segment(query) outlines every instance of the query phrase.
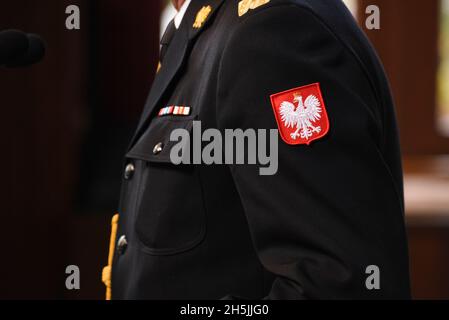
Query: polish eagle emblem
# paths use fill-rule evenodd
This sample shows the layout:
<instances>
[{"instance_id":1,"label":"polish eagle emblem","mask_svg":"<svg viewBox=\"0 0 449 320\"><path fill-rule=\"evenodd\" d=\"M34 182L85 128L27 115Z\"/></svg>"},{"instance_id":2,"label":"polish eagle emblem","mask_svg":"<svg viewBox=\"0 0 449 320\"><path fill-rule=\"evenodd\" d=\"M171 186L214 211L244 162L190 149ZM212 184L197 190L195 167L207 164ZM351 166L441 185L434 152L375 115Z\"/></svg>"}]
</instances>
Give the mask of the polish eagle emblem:
<instances>
[{"instance_id":1,"label":"polish eagle emblem","mask_svg":"<svg viewBox=\"0 0 449 320\"><path fill-rule=\"evenodd\" d=\"M311 142L326 135L329 129L329 123L319 84L314 84L303 87L296 88L270 96L281 136L285 142L292 145L303 144L309 145Z\"/></svg>"},{"instance_id":2,"label":"polish eagle emblem","mask_svg":"<svg viewBox=\"0 0 449 320\"><path fill-rule=\"evenodd\" d=\"M291 138L295 140L299 137L303 138L307 140L312 136L314 132L320 133L322 129L321 126L313 126L321 117L322 110L320 101L318 99L315 95L309 95L303 103L303 97L299 94L295 94L293 101L297 103L297 107L292 102L285 101L281 103L280 110L281 118L287 128L296 127L296 131L290 134Z\"/></svg>"}]
</instances>

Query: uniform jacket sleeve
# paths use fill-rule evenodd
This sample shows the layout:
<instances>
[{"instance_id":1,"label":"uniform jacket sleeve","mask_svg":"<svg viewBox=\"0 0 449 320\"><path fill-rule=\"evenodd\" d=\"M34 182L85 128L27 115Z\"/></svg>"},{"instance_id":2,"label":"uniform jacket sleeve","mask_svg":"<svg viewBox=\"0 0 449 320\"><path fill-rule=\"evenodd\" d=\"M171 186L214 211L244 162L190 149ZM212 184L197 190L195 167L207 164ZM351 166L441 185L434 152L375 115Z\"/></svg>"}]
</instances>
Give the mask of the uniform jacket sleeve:
<instances>
[{"instance_id":1,"label":"uniform jacket sleeve","mask_svg":"<svg viewBox=\"0 0 449 320\"><path fill-rule=\"evenodd\" d=\"M323 22L312 13L300 7L292 5L279 5L249 14L231 31L221 59L217 97L217 119L220 129L275 129L277 126L270 100L270 95L313 83L320 83L330 123L330 130L327 136L309 145L288 145L279 137L279 171L273 176L260 176L258 166L234 165L230 168L244 208L255 247L262 265L276 277L267 299L300 299L407 298L407 275L401 273L404 269L403 224L402 207L400 187L396 185L382 156L383 126L382 111L377 108L370 84L358 61ZM372 264L380 268L381 290L367 290L365 282L367 277L366 268Z\"/></svg>"}]
</instances>

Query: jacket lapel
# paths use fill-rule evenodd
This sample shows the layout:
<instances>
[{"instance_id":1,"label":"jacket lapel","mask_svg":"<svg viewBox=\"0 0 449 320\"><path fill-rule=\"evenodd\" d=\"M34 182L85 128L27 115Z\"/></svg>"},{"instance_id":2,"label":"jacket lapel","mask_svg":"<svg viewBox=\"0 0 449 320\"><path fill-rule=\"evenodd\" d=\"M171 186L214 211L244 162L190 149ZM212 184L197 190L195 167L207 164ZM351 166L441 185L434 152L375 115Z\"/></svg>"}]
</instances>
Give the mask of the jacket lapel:
<instances>
[{"instance_id":1,"label":"jacket lapel","mask_svg":"<svg viewBox=\"0 0 449 320\"><path fill-rule=\"evenodd\" d=\"M187 59L191 48L197 36L205 29L224 0L192 0L179 28L176 33L172 41L164 58L164 64L155 78L144 108L143 112L136 131L129 145L128 150L130 149L145 130L155 109L166 92L176 75ZM202 21L201 27L194 28L194 23L197 22L198 13L202 8L210 6L211 10L204 21Z\"/></svg>"}]
</instances>

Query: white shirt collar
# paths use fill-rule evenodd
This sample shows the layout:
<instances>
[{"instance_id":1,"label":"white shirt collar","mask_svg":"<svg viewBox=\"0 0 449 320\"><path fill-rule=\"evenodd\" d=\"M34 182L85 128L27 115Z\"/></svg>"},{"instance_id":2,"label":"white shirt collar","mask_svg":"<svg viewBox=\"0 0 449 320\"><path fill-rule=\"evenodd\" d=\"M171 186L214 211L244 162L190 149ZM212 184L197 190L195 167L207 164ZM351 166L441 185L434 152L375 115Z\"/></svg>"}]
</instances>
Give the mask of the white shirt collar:
<instances>
[{"instance_id":1,"label":"white shirt collar","mask_svg":"<svg viewBox=\"0 0 449 320\"><path fill-rule=\"evenodd\" d=\"M183 4L174 18L174 23L177 30L180 26L183 18L186 12L191 1L192 0L186 0Z\"/></svg>"}]
</instances>

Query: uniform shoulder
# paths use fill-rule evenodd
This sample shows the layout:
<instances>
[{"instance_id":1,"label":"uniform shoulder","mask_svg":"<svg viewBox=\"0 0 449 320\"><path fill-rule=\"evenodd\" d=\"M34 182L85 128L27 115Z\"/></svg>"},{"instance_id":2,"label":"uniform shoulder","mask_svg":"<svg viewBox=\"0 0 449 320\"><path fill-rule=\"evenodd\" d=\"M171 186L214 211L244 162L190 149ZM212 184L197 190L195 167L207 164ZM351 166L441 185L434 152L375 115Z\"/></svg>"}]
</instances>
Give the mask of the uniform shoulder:
<instances>
[{"instance_id":1,"label":"uniform shoulder","mask_svg":"<svg viewBox=\"0 0 449 320\"><path fill-rule=\"evenodd\" d=\"M344 9L345 7L340 0L271 0L234 0L232 6L239 18L246 18L256 14L259 12L264 11L270 12L272 8L283 7L297 8L319 15L323 11Z\"/></svg>"},{"instance_id":2,"label":"uniform shoulder","mask_svg":"<svg viewBox=\"0 0 449 320\"><path fill-rule=\"evenodd\" d=\"M296 32L300 35L305 35L304 29L331 34L337 38L341 38L337 35L349 30L357 28L355 20L344 3L340 0L232 0L227 3L226 9L228 18L221 20L225 23L221 24L226 29L228 34L234 34L248 32L254 34L252 36L263 35L270 30L282 30L288 33Z\"/></svg>"},{"instance_id":3,"label":"uniform shoulder","mask_svg":"<svg viewBox=\"0 0 449 320\"><path fill-rule=\"evenodd\" d=\"M340 0L233 0L228 2L227 10L231 11L231 17L228 22L240 24L247 20L255 20L250 17L257 16L261 13L264 15L273 16L279 16L287 11L291 11L294 14L314 16L318 20L327 21L336 17L347 19L347 18L351 19L352 17L344 3Z\"/></svg>"},{"instance_id":4,"label":"uniform shoulder","mask_svg":"<svg viewBox=\"0 0 449 320\"><path fill-rule=\"evenodd\" d=\"M288 17L295 17L299 20L304 21L304 20L313 21L319 24L326 25L329 18L335 14L335 10L347 10L344 4L339 0L231 0L225 4L226 18L221 20L221 26L229 31L240 29L264 29L271 28L275 25L285 25L293 30L297 30L298 25L287 25Z\"/></svg>"}]
</instances>

